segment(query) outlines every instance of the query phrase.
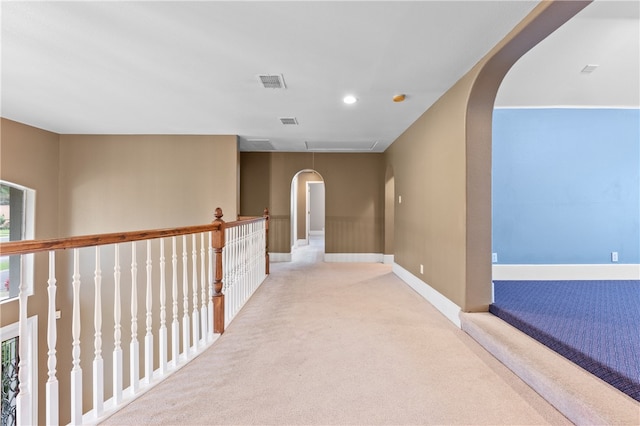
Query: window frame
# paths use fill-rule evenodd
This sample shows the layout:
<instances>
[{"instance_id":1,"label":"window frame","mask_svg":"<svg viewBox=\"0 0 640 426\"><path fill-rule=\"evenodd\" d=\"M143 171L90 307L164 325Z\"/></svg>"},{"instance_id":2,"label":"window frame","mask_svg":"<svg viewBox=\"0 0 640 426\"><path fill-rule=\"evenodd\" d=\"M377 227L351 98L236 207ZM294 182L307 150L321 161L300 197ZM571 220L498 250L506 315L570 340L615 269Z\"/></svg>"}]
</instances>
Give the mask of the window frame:
<instances>
[{"instance_id":1,"label":"window frame","mask_svg":"<svg viewBox=\"0 0 640 426\"><path fill-rule=\"evenodd\" d=\"M19 220L21 224L22 237L21 240L33 240L35 237L35 226L36 192L34 189L8 181L0 179L0 184L20 190L23 194L22 201L22 214ZM21 255L20 264L20 270L21 280L25 285L27 296L32 296L34 293L34 254ZM9 296L0 300L0 304L18 300L19 294L19 289L17 294L11 296L11 291ZM16 283L19 287L20 282Z\"/></svg>"}]
</instances>

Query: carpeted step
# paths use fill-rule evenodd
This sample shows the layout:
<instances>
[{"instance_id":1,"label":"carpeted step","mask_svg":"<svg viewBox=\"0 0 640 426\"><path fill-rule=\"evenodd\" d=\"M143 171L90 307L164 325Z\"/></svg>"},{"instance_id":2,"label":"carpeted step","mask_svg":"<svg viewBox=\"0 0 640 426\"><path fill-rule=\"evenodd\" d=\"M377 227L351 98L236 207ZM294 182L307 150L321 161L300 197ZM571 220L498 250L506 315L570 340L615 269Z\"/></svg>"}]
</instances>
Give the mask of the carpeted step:
<instances>
[{"instance_id":1,"label":"carpeted step","mask_svg":"<svg viewBox=\"0 0 640 426\"><path fill-rule=\"evenodd\" d=\"M576 424L613 425L640 425L640 403L606 383L490 313L460 313L461 328L567 417Z\"/></svg>"}]
</instances>

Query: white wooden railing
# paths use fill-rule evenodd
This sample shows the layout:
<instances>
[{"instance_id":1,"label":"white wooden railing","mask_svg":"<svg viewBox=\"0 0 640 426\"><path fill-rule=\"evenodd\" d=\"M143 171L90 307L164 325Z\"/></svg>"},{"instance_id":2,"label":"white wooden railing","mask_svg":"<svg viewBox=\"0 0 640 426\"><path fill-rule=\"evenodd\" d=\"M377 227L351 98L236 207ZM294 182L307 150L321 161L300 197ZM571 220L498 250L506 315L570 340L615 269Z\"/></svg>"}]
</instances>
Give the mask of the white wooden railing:
<instances>
[{"instance_id":1,"label":"white wooden railing","mask_svg":"<svg viewBox=\"0 0 640 426\"><path fill-rule=\"evenodd\" d=\"M215 221L208 225L171 229L96 235L54 240L35 240L0 244L0 253L4 256L48 252L47 307L42 316L47 322L46 348L38 348L37 354L47 357L47 371L44 393L46 412L41 418L48 424L93 424L104 418L184 365L213 343L268 275L268 211L264 217L225 223L218 208ZM32 417L34 399L29 378L29 349L27 343L19 345L19 391L17 397L17 422L24 425L37 424L39 419ZM21 282L19 300L19 334L26 337L29 299L26 283ZM71 347L62 347L58 342L58 336L68 335L70 329ZM61 320L58 305L71 306L71 317L67 319L63 310ZM68 371L69 381L57 380L62 371ZM65 368L57 361L63 358L71 361ZM112 377L107 380L105 372L107 365ZM84 371L90 367L92 374L86 378ZM36 281L34 295L41 290ZM140 341L144 342L144 352L140 353ZM130 274L122 273L129 264ZM57 291L64 285L65 292Z\"/></svg>"}]
</instances>

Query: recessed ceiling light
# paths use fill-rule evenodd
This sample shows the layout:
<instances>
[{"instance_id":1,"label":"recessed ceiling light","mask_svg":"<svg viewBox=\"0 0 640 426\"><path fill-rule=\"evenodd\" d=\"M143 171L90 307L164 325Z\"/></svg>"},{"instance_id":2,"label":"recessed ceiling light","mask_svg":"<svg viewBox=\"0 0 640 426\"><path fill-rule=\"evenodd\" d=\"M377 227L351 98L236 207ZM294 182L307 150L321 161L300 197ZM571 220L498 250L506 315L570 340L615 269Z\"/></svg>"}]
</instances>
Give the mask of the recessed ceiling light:
<instances>
[{"instance_id":1,"label":"recessed ceiling light","mask_svg":"<svg viewBox=\"0 0 640 426\"><path fill-rule=\"evenodd\" d=\"M346 104L352 104L356 103L358 99L354 96L352 95L348 95L343 98L343 102Z\"/></svg>"}]
</instances>

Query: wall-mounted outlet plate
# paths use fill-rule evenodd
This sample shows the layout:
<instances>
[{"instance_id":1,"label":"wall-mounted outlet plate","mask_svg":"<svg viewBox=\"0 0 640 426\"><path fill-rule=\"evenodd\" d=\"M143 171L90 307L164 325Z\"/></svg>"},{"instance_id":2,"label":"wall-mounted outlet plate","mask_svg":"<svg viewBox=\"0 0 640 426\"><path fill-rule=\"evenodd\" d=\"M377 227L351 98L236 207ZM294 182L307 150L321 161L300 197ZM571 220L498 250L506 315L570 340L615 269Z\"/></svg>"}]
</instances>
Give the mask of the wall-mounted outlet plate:
<instances>
[{"instance_id":1,"label":"wall-mounted outlet plate","mask_svg":"<svg viewBox=\"0 0 640 426\"><path fill-rule=\"evenodd\" d=\"M492 253L492 263L497 263L498 261L498 257L497 253Z\"/></svg>"},{"instance_id":2,"label":"wall-mounted outlet plate","mask_svg":"<svg viewBox=\"0 0 640 426\"><path fill-rule=\"evenodd\" d=\"M614 262L618 262L618 252L611 252L611 261Z\"/></svg>"}]
</instances>

